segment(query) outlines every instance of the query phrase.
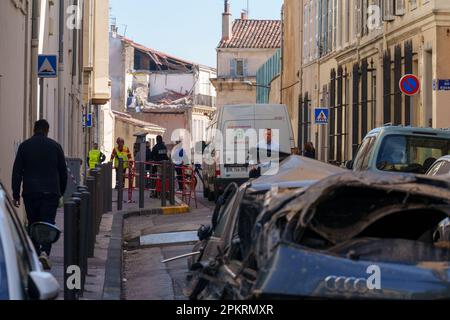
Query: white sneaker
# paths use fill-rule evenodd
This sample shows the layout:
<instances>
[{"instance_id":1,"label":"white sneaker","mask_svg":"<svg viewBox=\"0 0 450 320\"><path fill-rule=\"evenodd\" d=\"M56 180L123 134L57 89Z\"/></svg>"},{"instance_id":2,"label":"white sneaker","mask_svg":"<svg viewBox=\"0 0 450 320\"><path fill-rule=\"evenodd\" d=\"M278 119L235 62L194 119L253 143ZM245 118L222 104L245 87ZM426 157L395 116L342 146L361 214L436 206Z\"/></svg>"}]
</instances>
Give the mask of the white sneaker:
<instances>
[{"instance_id":1,"label":"white sneaker","mask_svg":"<svg viewBox=\"0 0 450 320\"><path fill-rule=\"evenodd\" d=\"M43 254L42 252L39 258L39 262L40 261L44 270L51 270L52 267L48 256L44 251Z\"/></svg>"}]
</instances>

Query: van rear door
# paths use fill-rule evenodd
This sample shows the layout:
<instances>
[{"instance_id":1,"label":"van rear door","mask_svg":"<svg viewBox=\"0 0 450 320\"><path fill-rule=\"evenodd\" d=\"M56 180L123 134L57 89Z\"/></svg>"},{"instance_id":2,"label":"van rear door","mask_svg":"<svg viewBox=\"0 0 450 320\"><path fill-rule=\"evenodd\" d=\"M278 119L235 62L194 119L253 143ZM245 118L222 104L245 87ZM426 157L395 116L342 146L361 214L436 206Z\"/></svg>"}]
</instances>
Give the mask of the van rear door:
<instances>
[{"instance_id":1,"label":"van rear door","mask_svg":"<svg viewBox=\"0 0 450 320\"><path fill-rule=\"evenodd\" d=\"M224 145L223 149L224 153L222 157L223 163L221 166L221 174L222 178L238 179L243 178L248 178L248 140L244 138L249 133L247 132L255 127L254 112L255 107L251 105L241 105L239 106L225 106L223 112L223 121L222 132L224 140Z\"/></svg>"},{"instance_id":2,"label":"van rear door","mask_svg":"<svg viewBox=\"0 0 450 320\"><path fill-rule=\"evenodd\" d=\"M258 139L260 140L264 138L264 133L265 129L272 129L273 141L280 146L280 152L290 154L294 145L294 140L291 123L288 115L286 106L282 105L262 105L255 108L255 128L258 132Z\"/></svg>"}]
</instances>

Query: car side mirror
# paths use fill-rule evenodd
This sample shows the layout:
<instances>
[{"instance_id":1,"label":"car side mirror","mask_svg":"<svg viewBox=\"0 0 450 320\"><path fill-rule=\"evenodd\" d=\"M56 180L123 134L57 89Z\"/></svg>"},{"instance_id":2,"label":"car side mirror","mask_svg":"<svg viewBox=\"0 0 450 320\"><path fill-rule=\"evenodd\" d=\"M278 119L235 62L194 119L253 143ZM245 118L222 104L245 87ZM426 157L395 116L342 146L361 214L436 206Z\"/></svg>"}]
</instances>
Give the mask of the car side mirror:
<instances>
[{"instance_id":1,"label":"car side mirror","mask_svg":"<svg viewBox=\"0 0 450 320\"><path fill-rule=\"evenodd\" d=\"M30 230L30 236L33 242L43 245L53 244L59 240L61 232L57 227L51 224L42 222L38 222L31 225Z\"/></svg>"},{"instance_id":2,"label":"car side mirror","mask_svg":"<svg viewBox=\"0 0 450 320\"><path fill-rule=\"evenodd\" d=\"M60 287L57 281L52 274L45 272L38 272L34 271L30 273L28 279L28 293L29 297L33 300L52 300L57 298L59 294Z\"/></svg>"},{"instance_id":3,"label":"car side mirror","mask_svg":"<svg viewBox=\"0 0 450 320\"><path fill-rule=\"evenodd\" d=\"M351 160L346 163L346 168L349 170L353 170L354 162L355 161Z\"/></svg>"}]
</instances>

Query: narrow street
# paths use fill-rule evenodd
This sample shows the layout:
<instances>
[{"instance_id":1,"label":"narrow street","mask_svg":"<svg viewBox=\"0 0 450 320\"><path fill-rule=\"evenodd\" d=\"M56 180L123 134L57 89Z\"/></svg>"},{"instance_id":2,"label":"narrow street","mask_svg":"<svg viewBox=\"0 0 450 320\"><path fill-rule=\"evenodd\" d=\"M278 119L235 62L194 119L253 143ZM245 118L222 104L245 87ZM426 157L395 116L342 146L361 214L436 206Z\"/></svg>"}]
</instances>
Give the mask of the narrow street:
<instances>
[{"instance_id":1,"label":"narrow street","mask_svg":"<svg viewBox=\"0 0 450 320\"><path fill-rule=\"evenodd\" d=\"M215 310L195 303L227 301L221 315L269 315L270 300L450 300L450 0L0 0L0 267L0 300L129 301L167 301L180 317L198 315L208 318ZM293 304L297 317L305 317L300 305ZM150 302L147 312L155 316Z\"/></svg>"},{"instance_id":2,"label":"narrow street","mask_svg":"<svg viewBox=\"0 0 450 320\"><path fill-rule=\"evenodd\" d=\"M187 300L184 293L186 276L188 271L187 264L187 259L181 259L164 264L160 261L192 252L193 242L167 245L157 245L124 252L124 273L123 298L127 300ZM125 220L124 227L124 241L140 235L147 235L187 231L197 231L202 224L206 225L211 224L211 220L214 204L204 199L198 192L198 208L192 207L190 212L185 214L132 217Z\"/></svg>"}]
</instances>

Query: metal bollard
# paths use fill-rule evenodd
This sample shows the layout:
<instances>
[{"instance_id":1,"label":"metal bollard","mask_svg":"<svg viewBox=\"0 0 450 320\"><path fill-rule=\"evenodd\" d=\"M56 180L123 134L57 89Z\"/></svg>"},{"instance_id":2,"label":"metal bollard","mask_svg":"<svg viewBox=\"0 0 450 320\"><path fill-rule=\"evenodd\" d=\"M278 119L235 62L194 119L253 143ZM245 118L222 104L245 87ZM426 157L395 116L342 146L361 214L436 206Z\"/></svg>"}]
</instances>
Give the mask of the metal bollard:
<instances>
[{"instance_id":1,"label":"metal bollard","mask_svg":"<svg viewBox=\"0 0 450 320\"><path fill-rule=\"evenodd\" d=\"M72 198L64 204L64 272L64 300L78 300L78 293L76 289L69 289L67 284L68 284L69 273L67 272L71 266L79 266L76 259L77 249L76 241L77 242L76 236L77 230L76 231L77 221L77 204Z\"/></svg>"},{"instance_id":2,"label":"metal bollard","mask_svg":"<svg viewBox=\"0 0 450 320\"><path fill-rule=\"evenodd\" d=\"M175 185L176 181L175 172L175 165L173 162L169 162L168 168L169 184L169 201L172 206L175 205Z\"/></svg>"},{"instance_id":3,"label":"metal bollard","mask_svg":"<svg viewBox=\"0 0 450 320\"><path fill-rule=\"evenodd\" d=\"M145 207L145 198L144 200L145 194L145 163L143 162L139 162L139 168L138 166L139 172L139 208L142 209Z\"/></svg>"},{"instance_id":4,"label":"metal bollard","mask_svg":"<svg viewBox=\"0 0 450 320\"><path fill-rule=\"evenodd\" d=\"M119 158L119 163L118 167L116 171L117 177L117 183L118 189L117 187L118 192L117 201L117 210L120 211L123 209L123 187L124 189L123 180L123 176L124 178L123 171L123 159L121 158Z\"/></svg>"},{"instance_id":5,"label":"metal bollard","mask_svg":"<svg viewBox=\"0 0 450 320\"><path fill-rule=\"evenodd\" d=\"M88 253L88 257L90 258L94 257L95 240L96 240L94 227L95 223L94 203L95 195L95 178L91 176L89 177L88 177L86 182L87 184L88 190L90 194L88 208L88 219L87 223L88 223L87 231Z\"/></svg>"},{"instance_id":6,"label":"metal bollard","mask_svg":"<svg viewBox=\"0 0 450 320\"><path fill-rule=\"evenodd\" d=\"M95 178L96 178L95 188L96 190L95 195L96 193L95 204L95 235L99 235L101 217L102 213L102 200L101 179L101 170L97 169L96 172Z\"/></svg>"},{"instance_id":7,"label":"metal bollard","mask_svg":"<svg viewBox=\"0 0 450 320\"><path fill-rule=\"evenodd\" d=\"M167 162L165 161L163 161L162 166L162 179L161 198L161 205L162 207L166 207L167 205L166 193L167 185Z\"/></svg>"},{"instance_id":8,"label":"metal bollard","mask_svg":"<svg viewBox=\"0 0 450 320\"><path fill-rule=\"evenodd\" d=\"M80 234L79 232L80 238L79 247L80 267L82 272L81 287L81 293L84 294L86 276L88 273L88 243L89 225L88 220L89 222L89 201L90 195L88 191L84 190L81 194L80 215Z\"/></svg>"},{"instance_id":9,"label":"metal bollard","mask_svg":"<svg viewBox=\"0 0 450 320\"><path fill-rule=\"evenodd\" d=\"M109 162L107 171L108 173L108 182L107 180L108 186L108 211L111 212L113 211L113 207L112 205L113 201L113 197L112 176L113 166L112 162Z\"/></svg>"}]
</instances>

